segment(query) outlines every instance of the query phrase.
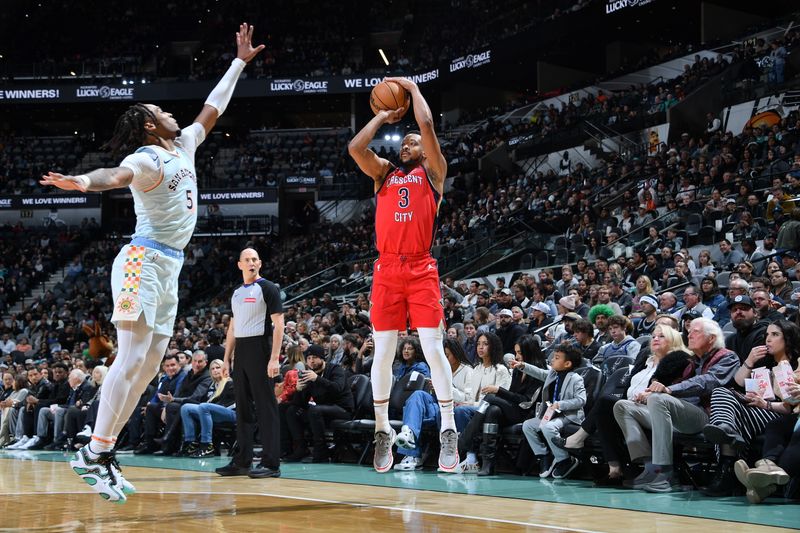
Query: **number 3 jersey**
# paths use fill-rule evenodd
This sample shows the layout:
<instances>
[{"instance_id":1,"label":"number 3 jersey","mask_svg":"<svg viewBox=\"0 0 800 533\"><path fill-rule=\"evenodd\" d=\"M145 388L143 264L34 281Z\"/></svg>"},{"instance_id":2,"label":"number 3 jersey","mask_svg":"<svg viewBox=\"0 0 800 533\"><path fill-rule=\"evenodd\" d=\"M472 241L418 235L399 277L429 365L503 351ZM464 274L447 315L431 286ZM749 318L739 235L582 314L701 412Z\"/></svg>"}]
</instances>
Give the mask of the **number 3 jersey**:
<instances>
[{"instance_id":1,"label":"number 3 jersey","mask_svg":"<svg viewBox=\"0 0 800 533\"><path fill-rule=\"evenodd\" d=\"M419 165L407 172L401 168L394 168L390 170L376 194L376 210L375 221L376 247L379 253L414 255L430 252L437 227L437 215L440 196L431 183L423 166Z\"/></svg>"},{"instance_id":2,"label":"number 3 jersey","mask_svg":"<svg viewBox=\"0 0 800 533\"><path fill-rule=\"evenodd\" d=\"M194 160L195 151L205 138L205 130L201 124L195 123L181 131L181 135L175 139L176 150L172 152L155 145L143 146L123 160L119 165L133 171L134 176L130 188L132 193L137 221L134 236L150 239L180 250L187 245L193 233L197 219L198 188Z\"/></svg>"}]
</instances>

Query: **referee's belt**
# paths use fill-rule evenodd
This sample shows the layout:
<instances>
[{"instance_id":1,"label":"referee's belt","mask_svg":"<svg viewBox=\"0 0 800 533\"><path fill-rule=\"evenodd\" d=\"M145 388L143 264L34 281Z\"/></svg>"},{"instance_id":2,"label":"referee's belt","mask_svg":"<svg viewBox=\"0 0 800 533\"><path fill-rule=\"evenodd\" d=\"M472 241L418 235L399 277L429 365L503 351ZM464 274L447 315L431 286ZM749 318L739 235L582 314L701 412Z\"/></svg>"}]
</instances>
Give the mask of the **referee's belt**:
<instances>
[{"instance_id":1,"label":"referee's belt","mask_svg":"<svg viewBox=\"0 0 800 533\"><path fill-rule=\"evenodd\" d=\"M158 251L169 257L182 261L184 257L183 251L166 245L156 241L142 237L134 237L130 244L137 246L144 246Z\"/></svg>"}]
</instances>

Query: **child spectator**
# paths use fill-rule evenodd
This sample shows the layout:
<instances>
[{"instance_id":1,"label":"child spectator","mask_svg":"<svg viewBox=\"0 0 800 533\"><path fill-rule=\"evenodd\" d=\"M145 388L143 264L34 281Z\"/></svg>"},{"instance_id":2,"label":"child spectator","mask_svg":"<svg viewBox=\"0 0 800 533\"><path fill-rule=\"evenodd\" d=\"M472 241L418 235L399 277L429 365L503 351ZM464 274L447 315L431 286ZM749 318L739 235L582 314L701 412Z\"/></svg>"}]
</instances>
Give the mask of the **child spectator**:
<instances>
[{"instance_id":1,"label":"child spectator","mask_svg":"<svg viewBox=\"0 0 800 533\"><path fill-rule=\"evenodd\" d=\"M557 479L566 478L579 464L578 459L569 455L566 451L553 444L553 440L560 436L561 429L568 423L580 424L584 418L583 406L586 402L586 393L582 377L573 371L581 365L582 359L580 352L573 344L560 344L554 350L549 371L524 362L511 361L512 367L544 382L542 400L536 411L536 417L529 419L523 423L523 432L540 465L540 478L546 478L551 475Z\"/></svg>"}]
</instances>

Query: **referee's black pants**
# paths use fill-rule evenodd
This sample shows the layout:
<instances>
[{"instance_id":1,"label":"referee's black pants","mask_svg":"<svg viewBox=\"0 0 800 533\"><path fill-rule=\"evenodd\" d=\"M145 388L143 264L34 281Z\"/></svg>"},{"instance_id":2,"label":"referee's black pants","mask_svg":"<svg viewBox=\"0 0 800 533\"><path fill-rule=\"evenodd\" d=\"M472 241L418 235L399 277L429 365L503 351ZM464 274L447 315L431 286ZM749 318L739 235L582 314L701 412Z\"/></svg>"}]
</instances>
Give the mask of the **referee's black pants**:
<instances>
[{"instance_id":1,"label":"referee's black pants","mask_svg":"<svg viewBox=\"0 0 800 533\"><path fill-rule=\"evenodd\" d=\"M274 394L274 381L266 375L271 351L267 337L257 337L236 338L233 377L236 406L236 418L238 450L233 459L234 464L250 468L253 457L253 441L254 429L253 425L257 420L262 448L261 465L277 470L280 466L280 432L279 415L276 398Z\"/></svg>"}]
</instances>

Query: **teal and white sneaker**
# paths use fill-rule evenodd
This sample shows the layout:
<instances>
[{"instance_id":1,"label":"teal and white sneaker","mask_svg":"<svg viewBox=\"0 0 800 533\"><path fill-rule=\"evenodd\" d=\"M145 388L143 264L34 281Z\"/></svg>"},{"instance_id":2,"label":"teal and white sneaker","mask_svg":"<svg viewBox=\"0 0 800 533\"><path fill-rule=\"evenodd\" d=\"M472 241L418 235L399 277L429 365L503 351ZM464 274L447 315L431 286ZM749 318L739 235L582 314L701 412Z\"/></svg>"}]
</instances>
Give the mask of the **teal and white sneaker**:
<instances>
[{"instance_id":1,"label":"teal and white sneaker","mask_svg":"<svg viewBox=\"0 0 800 533\"><path fill-rule=\"evenodd\" d=\"M80 476L92 489L99 493L103 499L117 503L124 503L127 499L122 485L117 475L119 471L113 452L100 453L96 460L89 459L86 446L76 453L70 464L74 472Z\"/></svg>"},{"instance_id":2,"label":"teal and white sneaker","mask_svg":"<svg viewBox=\"0 0 800 533\"><path fill-rule=\"evenodd\" d=\"M121 485L123 493L126 495L130 495L136 493L136 489L134 485L127 480L122 473L118 463L115 457L111 463L111 468L113 469L119 485Z\"/></svg>"}]
</instances>

